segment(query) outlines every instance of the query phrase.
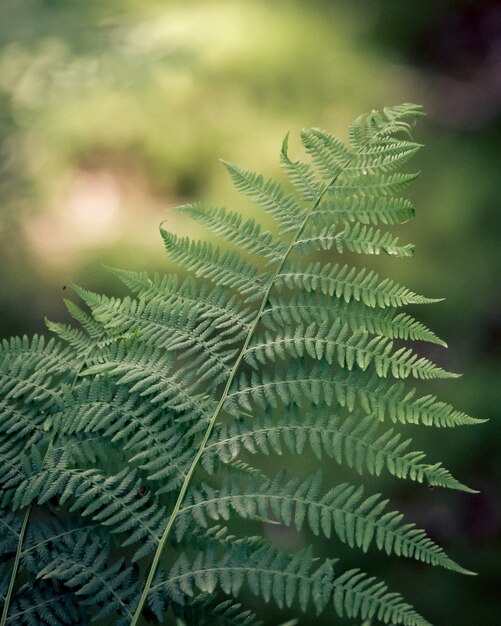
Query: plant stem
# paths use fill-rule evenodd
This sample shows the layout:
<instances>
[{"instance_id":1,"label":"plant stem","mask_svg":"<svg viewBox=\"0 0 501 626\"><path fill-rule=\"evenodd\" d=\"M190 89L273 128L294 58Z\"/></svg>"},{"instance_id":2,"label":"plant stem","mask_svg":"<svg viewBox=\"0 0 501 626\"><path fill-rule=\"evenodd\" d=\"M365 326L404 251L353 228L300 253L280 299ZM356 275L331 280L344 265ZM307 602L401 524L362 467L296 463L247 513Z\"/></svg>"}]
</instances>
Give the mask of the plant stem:
<instances>
[{"instance_id":1,"label":"plant stem","mask_svg":"<svg viewBox=\"0 0 501 626\"><path fill-rule=\"evenodd\" d=\"M7 620L7 616L14 587L24 541L25 535L33 506L32 502L28 508L27 512L25 514L23 522L18 537L18 541L17 548L8 590L5 599L0 626L5 626Z\"/></svg>"}]
</instances>

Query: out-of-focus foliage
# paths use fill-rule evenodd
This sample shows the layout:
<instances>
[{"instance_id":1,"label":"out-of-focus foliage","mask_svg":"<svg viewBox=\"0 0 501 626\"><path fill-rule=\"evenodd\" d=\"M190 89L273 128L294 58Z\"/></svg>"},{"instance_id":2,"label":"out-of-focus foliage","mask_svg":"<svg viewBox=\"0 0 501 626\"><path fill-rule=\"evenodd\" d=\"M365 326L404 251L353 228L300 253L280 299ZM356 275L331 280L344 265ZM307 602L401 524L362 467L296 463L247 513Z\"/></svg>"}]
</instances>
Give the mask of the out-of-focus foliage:
<instances>
[{"instance_id":1,"label":"out-of-focus foliage","mask_svg":"<svg viewBox=\"0 0 501 626\"><path fill-rule=\"evenodd\" d=\"M396 568L383 574L403 585L417 582L429 615L436 623L497 624L496 573L501 556L498 452L500 439L497 428L501 304L498 283L500 232L498 173L501 166L500 61L501 31L498 2L453 0L415 4L389 0L286 2L117 0L4 0L0 5L0 237L2 336L43 328L43 316L62 318L64 287L72 279L96 290L112 290L99 263L164 270L166 263L155 228L166 217L171 231L178 227L168 206L201 197L226 202L230 188L215 160L218 156L274 174L277 140L304 125L322 126L340 135L354 112L405 99L424 102L429 117L416 138L428 146L419 165L426 175L414 185L413 199L420 217L412 226L419 263L400 265L394 276L421 292L448 296L446 302L433 306L426 321L452 345L446 367L465 372L461 384L440 392L473 415L492 418L490 423L451 442L444 431L428 442L451 467L461 465L482 492L447 510L435 492L426 492L410 512L445 545L463 545L462 560L481 573L476 580L447 580L439 573ZM446 359L439 346L427 355ZM406 492L394 491L406 506Z\"/></svg>"},{"instance_id":2,"label":"out-of-focus foliage","mask_svg":"<svg viewBox=\"0 0 501 626\"><path fill-rule=\"evenodd\" d=\"M214 155L236 160L244 152L249 163L276 168L275 141L300 123L331 126L336 110L336 123L344 128L362 102L376 105L404 96L399 71L384 64L358 46L365 28L353 15L337 12L335 21L325 21L322 10L304 11L302 6L259 2L158 2L51 2L7 0L0 8L0 56L4 150L8 156L4 179L10 179L15 204L3 197L3 212L12 215L20 230L14 243L10 226L3 229L11 251L9 266L15 266L20 246L32 255L31 266L39 269L36 283L29 280L28 263L6 290L10 313L12 331L20 317L13 304L23 293L39 303L24 315L24 321L37 325L38 309L44 308L69 277L80 276L92 266L93 281L106 280L95 275L95 258L112 261L124 255L147 259L146 264L163 262L152 241L152 231L170 204L205 194L228 189ZM372 84L362 78L367 74L379 77ZM13 187L12 172L20 182ZM388 95L386 85L394 86Z\"/></svg>"}]
</instances>

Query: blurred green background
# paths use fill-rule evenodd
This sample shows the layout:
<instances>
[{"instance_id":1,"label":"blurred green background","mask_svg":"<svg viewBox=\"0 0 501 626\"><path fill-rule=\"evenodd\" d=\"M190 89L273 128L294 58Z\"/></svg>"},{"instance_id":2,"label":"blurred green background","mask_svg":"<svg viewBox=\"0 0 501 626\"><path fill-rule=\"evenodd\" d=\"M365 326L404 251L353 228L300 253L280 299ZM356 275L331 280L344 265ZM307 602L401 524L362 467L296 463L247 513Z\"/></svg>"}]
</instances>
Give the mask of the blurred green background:
<instances>
[{"instance_id":1,"label":"blurred green background","mask_svg":"<svg viewBox=\"0 0 501 626\"><path fill-rule=\"evenodd\" d=\"M278 152L283 136L290 130L292 151L299 154L298 132L302 126L320 125L345 139L347 126L360 112L409 100L423 103L428 114L416 128L416 140L428 145L413 163L423 173L411 190L418 218L403 228L403 236L418 245L414 260L377 259L382 270L425 295L447 297L445 302L419 310L418 315L451 345L447 353L436 347L427 354L465 377L458 381L437 385L430 390L474 416L490 418L490 423L474 429L412 432L418 442L482 494L469 497L390 481L386 488L396 503L445 546L453 558L481 575L473 579L372 553L363 567L387 579L436 625L484 626L501 624L501 532L498 387L501 370L501 296L498 286L501 237L501 2L366 0L354 2L308 0L199 1L121 0L2 0L0 7L0 192L1 336L42 331L45 317L63 320L65 288L73 280L91 289L117 293L118 287L101 264L163 272L169 269L157 228L164 218L173 231L194 234L194 227L168 208L195 198L230 207L249 207L234 191L217 157L272 175L279 175ZM271 625L279 620L272 607L258 607ZM313 623L332 624L333 616L325 615Z\"/></svg>"}]
</instances>

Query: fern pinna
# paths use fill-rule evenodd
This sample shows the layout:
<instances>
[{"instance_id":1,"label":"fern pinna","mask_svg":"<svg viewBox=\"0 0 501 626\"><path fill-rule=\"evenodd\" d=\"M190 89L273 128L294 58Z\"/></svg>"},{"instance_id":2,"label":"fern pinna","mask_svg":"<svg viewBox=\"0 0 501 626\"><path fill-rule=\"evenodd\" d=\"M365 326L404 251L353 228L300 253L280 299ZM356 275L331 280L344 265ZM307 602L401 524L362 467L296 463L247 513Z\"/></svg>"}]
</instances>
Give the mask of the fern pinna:
<instances>
[{"instance_id":1,"label":"fern pinna","mask_svg":"<svg viewBox=\"0 0 501 626\"><path fill-rule=\"evenodd\" d=\"M407 305L434 302L376 273L341 261L342 253L408 256L413 252L385 228L409 220L415 211L403 193L415 175L399 171L420 147L410 139L411 122L420 114L419 106L404 104L358 118L350 128L348 146L321 129L304 130L300 138L312 164L289 159L287 138L279 158L289 181L286 186L225 162L236 188L257 203L276 223L273 235L254 220L221 208L186 205L178 209L225 241L221 247L160 230L169 256L182 270L182 277L112 269L132 294L120 299L74 287L81 304L65 303L76 324L46 323L57 338L32 337L4 340L1 346L1 501L2 515L1 626L32 625L169 623L250 625L262 622L240 603L251 595L282 608L328 614L327 620L419 626L429 623L398 594L375 578L336 559L340 542L364 551L374 548L468 574L422 531L392 508L383 496L364 487L357 476L386 474L446 488L470 491L439 463L430 462L399 431L400 424L451 427L479 422L430 395L418 395L406 380L455 377L401 343L407 339L444 344L431 330L401 309ZM330 538L328 558L314 555L314 548L287 549L258 534L267 522ZM335 477L337 467L352 478L322 486L321 470L300 476L297 462L282 462L288 469L272 475L261 461L265 455L305 455L313 456ZM255 527L257 537L239 530Z\"/></svg>"}]
</instances>

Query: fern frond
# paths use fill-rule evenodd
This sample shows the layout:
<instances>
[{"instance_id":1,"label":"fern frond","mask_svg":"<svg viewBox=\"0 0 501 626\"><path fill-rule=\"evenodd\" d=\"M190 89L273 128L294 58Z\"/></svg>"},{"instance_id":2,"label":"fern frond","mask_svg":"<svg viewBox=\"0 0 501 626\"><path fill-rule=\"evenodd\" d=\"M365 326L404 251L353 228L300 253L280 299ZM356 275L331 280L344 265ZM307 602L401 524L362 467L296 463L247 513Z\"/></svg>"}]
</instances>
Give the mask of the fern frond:
<instances>
[{"instance_id":1,"label":"fern frond","mask_svg":"<svg viewBox=\"0 0 501 626\"><path fill-rule=\"evenodd\" d=\"M287 195L282 186L274 180L265 181L262 176L251 171L242 169L225 161L222 162L228 170L237 190L248 196L262 207L262 208L276 219L284 232L286 232L299 226L304 218L304 211L293 196Z\"/></svg>"},{"instance_id":2,"label":"fern frond","mask_svg":"<svg viewBox=\"0 0 501 626\"><path fill-rule=\"evenodd\" d=\"M173 448L180 439L175 428L176 423L194 423L189 429L194 433L204 425L205 420L201 411L206 410L207 397L199 396L200 404L174 404L170 402L153 404L137 393L130 393L128 386L115 386L108 378L98 377L90 381L84 381L74 393L68 393L64 399L64 409L54 415L54 422L58 424L58 431L65 436L83 433L97 433L99 437L109 439L112 444L117 443L133 455L128 461L132 463L140 459L158 462L158 459L163 459L163 464L167 467L172 464L168 462L173 454ZM193 433L185 432L185 440ZM179 415L171 413L178 409Z\"/></svg>"},{"instance_id":3,"label":"fern frond","mask_svg":"<svg viewBox=\"0 0 501 626\"><path fill-rule=\"evenodd\" d=\"M264 293L266 276L258 274L258 270L242 259L238 253L228 252L222 253L219 248L215 248L209 243L190 240L189 238L180 238L173 234L161 229L166 249L171 259L188 270L194 272L195 276L203 277L218 285L234 288L242 294L252 298Z\"/></svg>"},{"instance_id":4,"label":"fern frond","mask_svg":"<svg viewBox=\"0 0 501 626\"><path fill-rule=\"evenodd\" d=\"M225 363L233 358L237 350L237 345L242 339L242 331L233 332L227 331L224 337L213 337L212 320L208 319L199 322L195 312L187 306L166 312L161 301L148 303L143 300L134 300L127 297L122 300L118 299L99 297L99 304L91 303L94 316L111 336L120 337L128 336L135 337L138 343L145 343L155 347L156 352L161 349L171 352L176 351L181 359L190 357L194 367L201 366L200 379L204 380L203 375L225 375L230 369Z\"/></svg>"},{"instance_id":5,"label":"fern frond","mask_svg":"<svg viewBox=\"0 0 501 626\"><path fill-rule=\"evenodd\" d=\"M21 399L24 403L36 402L42 410L57 400L57 391L51 388L51 384L56 376L67 380L76 370L76 363L71 357L70 352L52 339L46 342L44 337L35 335L31 341L26 336L22 338L14 338L9 341L3 339L0 348L0 363L2 378L0 385L0 394L5 400L14 401Z\"/></svg>"},{"instance_id":6,"label":"fern frond","mask_svg":"<svg viewBox=\"0 0 501 626\"><path fill-rule=\"evenodd\" d=\"M306 151L311 157L323 178L329 181L333 178L336 178L345 171L354 157L353 151L346 146L341 141L330 134L320 129L312 128L314 129L303 129L301 133L301 141Z\"/></svg>"},{"instance_id":7,"label":"fern frond","mask_svg":"<svg viewBox=\"0 0 501 626\"><path fill-rule=\"evenodd\" d=\"M14 446L19 444L23 447L28 444L34 444L40 439L44 437L44 425L46 418L46 412L39 410L35 403L23 402L22 400L14 401L11 399L0 399L0 445Z\"/></svg>"},{"instance_id":8,"label":"fern frond","mask_svg":"<svg viewBox=\"0 0 501 626\"><path fill-rule=\"evenodd\" d=\"M287 248L287 243L275 240L270 232L261 232L261 226L253 219L244 220L241 214L234 212L228 212L223 208L210 208L195 204L176 206L177 210L189 216L199 223L206 227L212 232L229 242L239 246L255 255L266 257L270 262L279 261L283 256Z\"/></svg>"},{"instance_id":9,"label":"fern frond","mask_svg":"<svg viewBox=\"0 0 501 626\"><path fill-rule=\"evenodd\" d=\"M285 288L289 290L300 288L312 293L319 291L323 294L342 298L347 302L353 300L362 302L371 307L399 307L411 304L427 304L440 301L440 299L427 298L419 295L389 279L380 280L376 272L347 266L333 265L315 262L305 265L287 264L277 277L275 285L281 294Z\"/></svg>"},{"instance_id":10,"label":"fern frond","mask_svg":"<svg viewBox=\"0 0 501 626\"><path fill-rule=\"evenodd\" d=\"M338 412L323 418L312 412L306 412L292 407L282 413L281 418L277 422L268 417L256 418L251 426L244 422L236 422L230 426L222 425L218 431L218 440L207 447L202 463L209 473L213 473L216 459L228 464L237 457L242 449L252 454L263 454L268 455L272 452L281 456L284 452L300 456L308 445L319 461L324 457L332 458L339 464L353 468L361 475L367 472L378 477L384 470L401 479L409 479L430 485L466 491L473 491L458 481L440 463L432 464L423 462L426 456L422 451L410 450L412 439L403 439L402 435L392 429L383 430L373 414L361 419L357 415L343 416Z\"/></svg>"},{"instance_id":11,"label":"fern frond","mask_svg":"<svg viewBox=\"0 0 501 626\"><path fill-rule=\"evenodd\" d=\"M14 490L22 479L21 459L25 450L30 450L36 459L40 458L50 439L50 430L53 412L61 407L63 393L61 389L75 377L77 365L69 350L53 340L46 341L43 336L35 336L32 340L15 338L8 342L4 340L0 347L0 415L1 419L0 432L0 501L4 507L11 501Z\"/></svg>"},{"instance_id":12,"label":"fern frond","mask_svg":"<svg viewBox=\"0 0 501 626\"><path fill-rule=\"evenodd\" d=\"M153 550L162 531L165 511L157 502L141 491L142 481L134 470L126 468L117 474L109 476L96 469L83 470L66 467L63 459L58 462L54 462L46 469L40 468L36 480L27 480L19 485L14 495L12 505L15 511L35 499L40 505L57 496L59 505L63 505L71 499L70 511L78 510L83 517L90 517L94 522L98 522L113 534L127 533L121 544L127 547L140 541L144 544L136 550L136 559Z\"/></svg>"},{"instance_id":13,"label":"fern frond","mask_svg":"<svg viewBox=\"0 0 501 626\"><path fill-rule=\"evenodd\" d=\"M392 107L387 107L381 112L377 111L373 111L369 114L358 117L350 127L349 131L350 141L353 147L362 153L375 145L387 143L389 137L392 137L391 142L394 142L393 136L400 134L409 136L411 129L411 121L422 114L422 107L414 104L404 104Z\"/></svg>"},{"instance_id":14,"label":"fern frond","mask_svg":"<svg viewBox=\"0 0 501 626\"><path fill-rule=\"evenodd\" d=\"M72 301L65 299L64 302L69 313L82 327L92 340L98 341L102 338L103 332L102 326L95 320L93 316L84 310ZM72 288L78 293L79 287L72 283Z\"/></svg>"},{"instance_id":15,"label":"fern frond","mask_svg":"<svg viewBox=\"0 0 501 626\"><path fill-rule=\"evenodd\" d=\"M398 339L431 342L447 347L444 341L437 337L435 333L410 315L403 313L397 313L395 309L388 308L381 310L368 307L359 302L352 300L348 303L339 298L330 298L318 292L301 292L290 297L278 296L269 296L269 306L263 311L262 319L267 328L275 330L279 327L287 328L291 326L294 322L298 324L302 322L308 324L314 322L320 324L329 320L333 322L339 319L343 324L347 324L352 331L365 330L370 333L393 339Z\"/></svg>"},{"instance_id":16,"label":"fern frond","mask_svg":"<svg viewBox=\"0 0 501 626\"><path fill-rule=\"evenodd\" d=\"M67 588L74 590L78 596L80 607L100 605L100 609L93 617L94 622L110 616L118 611L119 617L114 623L118 626L124 626L129 623L133 616L134 603L137 597L139 589L132 568L123 568L123 560L109 563L109 554L99 540L88 540L84 534L73 546L71 550L56 553L51 562L39 572L38 577L43 580L62 581Z\"/></svg>"},{"instance_id":17,"label":"fern frond","mask_svg":"<svg viewBox=\"0 0 501 626\"><path fill-rule=\"evenodd\" d=\"M313 250L318 251L335 249L341 254L346 250L359 254L379 254L383 252L389 255L401 257L413 256L414 248L411 244L399 245L399 239L388 232L383 232L359 223L352 227L345 222L344 229L340 230L335 226L326 226L320 229L315 225L305 231L303 235L294 242L294 247L299 254L304 254Z\"/></svg>"},{"instance_id":18,"label":"fern frond","mask_svg":"<svg viewBox=\"0 0 501 626\"><path fill-rule=\"evenodd\" d=\"M350 178L357 178L363 176L373 176L377 177L384 174L390 174L407 163L422 146L409 141L390 142L382 141L366 149L362 149L357 153L348 167L343 171L344 175Z\"/></svg>"},{"instance_id":19,"label":"fern frond","mask_svg":"<svg viewBox=\"0 0 501 626\"><path fill-rule=\"evenodd\" d=\"M415 209L407 198L382 196L372 193L344 189L342 193L337 187L328 191L328 192L314 213L315 223L319 226L328 226L333 223L360 222L364 224L378 224L393 225L403 223L413 218L415 214Z\"/></svg>"},{"instance_id":20,"label":"fern frond","mask_svg":"<svg viewBox=\"0 0 501 626\"><path fill-rule=\"evenodd\" d=\"M172 604L172 609L179 622L178 626L193 624L200 624L206 626L262 626L263 622L257 619L254 613L248 610L244 610L241 604L228 600L221 602L214 601L213 597L209 594L201 594L190 601L189 605L182 605ZM163 620L163 612L158 611L154 611L157 618L161 623ZM165 601L162 593L158 593L157 596L165 605ZM150 606L152 606L152 598L149 597Z\"/></svg>"},{"instance_id":21,"label":"fern frond","mask_svg":"<svg viewBox=\"0 0 501 626\"><path fill-rule=\"evenodd\" d=\"M402 524L403 514L393 511L387 511L388 500L383 500L380 494L365 496L363 488L345 483L340 484L321 495L322 478L320 473L304 481L293 479L286 483L283 472L263 483L258 477L243 486L239 480L226 481L218 490L204 484L200 490L192 490L188 495L183 506L180 510L176 527L178 541L182 540L187 528L182 518L193 518L201 527L207 527L213 522L227 522L234 513L245 519L266 519L271 513L276 521L287 526L293 525L299 532L306 523L315 535L322 534L329 539L334 531L339 539L351 547L357 547L366 552L373 543L388 554L395 553L463 573L470 573L449 558L442 549L413 524Z\"/></svg>"},{"instance_id":22,"label":"fern frond","mask_svg":"<svg viewBox=\"0 0 501 626\"><path fill-rule=\"evenodd\" d=\"M60 554L66 552L72 552L76 543L82 535L89 539L91 533L95 533L104 542L105 538L98 524L92 523L83 526L70 516L63 522L52 516L49 521L30 528L26 536L24 548L21 556L22 564L27 571L36 576L40 570L41 563L45 566L52 562L55 553Z\"/></svg>"},{"instance_id":23,"label":"fern frond","mask_svg":"<svg viewBox=\"0 0 501 626\"><path fill-rule=\"evenodd\" d=\"M349 178L344 179L334 187L328 189L324 197L328 198L330 202L339 204L346 201L352 196L359 197L364 197L371 206L375 206L378 201L391 201L392 196L399 194L406 190L413 181L417 178L418 174L411 174L393 173L395 174L381 175L376 177L368 176Z\"/></svg>"},{"instance_id":24,"label":"fern frond","mask_svg":"<svg viewBox=\"0 0 501 626\"><path fill-rule=\"evenodd\" d=\"M52 586L41 584L34 585L27 583L19 588L12 601L7 619L9 626L65 626L81 623L81 614L78 609L77 603L73 594L62 590L56 589Z\"/></svg>"},{"instance_id":25,"label":"fern frond","mask_svg":"<svg viewBox=\"0 0 501 626\"><path fill-rule=\"evenodd\" d=\"M115 269L111 270L139 299L152 303L157 302L167 311L174 307L182 308L187 307L192 311L192 315L198 316L200 320L210 319L214 329L219 331L224 337L226 328L232 329L248 330L254 315L253 311L247 306L243 306L236 295L230 295L225 288L212 288L208 285L198 285L191 277L181 282L176 275L170 275L160 276L156 273L151 279L146 273Z\"/></svg>"},{"instance_id":26,"label":"fern frond","mask_svg":"<svg viewBox=\"0 0 501 626\"><path fill-rule=\"evenodd\" d=\"M93 339L85 332L68 324L59 323L46 319L45 323L49 331L58 336L60 340L66 343L78 354L83 354L90 350L93 345Z\"/></svg>"},{"instance_id":27,"label":"fern frond","mask_svg":"<svg viewBox=\"0 0 501 626\"><path fill-rule=\"evenodd\" d=\"M208 395L196 391L202 378L192 381L183 376L183 371L174 368L173 359L170 355L156 349L147 344L125 341L113 345L93 359L92 364L81 374L87 376L105 374L112 377L116 385L127 385L130 393L137 393L142 397L147 397L152 404L160 403L165 408L189 414L190 418L207 416L210 412L212 401ZM213 374L211 369L204 368L203 373L207 378Z\"/></svg>"},{"instance_id":28,"label":"fern frond","mask_svg":"<svg viewBox=\"0 0 501 626\"><path fill-rule=\"evenodd\" d=\"M300 196L305 202L315 202L321 196L324 189L320 181L318 181L313 170L309 164L298 161L291 161L288 156L288 134L283 141L280 159L282 167L288 176L289 180ZM299 220L288 225L288 229L292 230L300 224Z\"/></svg>"},{"instance_id":29,"label":"fern frond","mask_svg":"<svg viewBox=\"0 0 501 626\"><path fill-rule=\"evenodd\" d=\"M365 329L351 333L348 325L338 320L332 324L326 321L319 324L313 322L306 327L302 324L285 330L279 329L273 333L266 331L263 337L257 337L244 354L244 358L254 369L259 369L259 363L265 364L269 361L288 358L301 359L307 355L316 360L325 361L330 365L337 362L340 367L349 370L359 368L364 371L373 363L378 376L385 377L390 373L394 378L406 378L410 376L423 379L440 378L453 378L458 376L444 370L425 358L419 358L411 349L403 348L393 351L393 342L385 337L371 337Z\"/></svg>"},{"instance_id":30,"label":"fern frond","mask_svg":"<svg viewBox=\"0 0 501 626\"><path fill-rule=\"evenodd\" d=\"M178 209L223 240L223 247L161 231L167 253L179 271L165 276L111 269L131 293L117 299L72 285L83 304L65 303L73 323L46 322L58 340L15 338L0 345L0 626L94 624L137 626L144 621L160 624L173 617L181 624L259 625L256 616L234 599L246 588L262 602L332 613L372 626L377 622L418 626L428 624L401 596L357 569L337 570L336 542L366 551L372 548L469 574L424 532L391 508L385 495L369 492L343 473L377 477L383 475L469 492L441 463L432 463L398 430L397 423L445 427L475 424L479 421L430 395L417 395L406 380L455 377L394 340L416 340L445 345L431 330L400 307L436 302L368 269L338 263L339 253L411 255L411 246L401 244L389 227L410 220L415 211L403 192L416 176L400 170L420 147L410 136L411 124L421 108L407 104L372 112L356 120L349 132L349 145L319 129L304 129L300 139L312 164L288 158L288 136L282 144L281 165L288 179L285 184L224 162L236 187L276 221L276 228L264 230L259 215L244 219L238 212L192 204ZM327 558L318 561L311 546L292 554L273 545L268 538L229 535L235 517L247 520L246 525L283 524L305 534L330 538ZM320 469L310 476L268 473L263 458L270 454L291 456L291 468L304 453L331 468L333 461L342 467L343 482L322 489ZM316 258L319 251L329 255L328 264Z\"/></svg>"},{"instance_id":31,"label":"fern frond","mask_svg":"<svg viewBox=\"0 0 501 626\"><path fill-rule=\"evenodd\" d=\"M477 424L477 420L430 395L415 399L415 390L406 391L405 387L399 383L390 384L385 380L366 372L341 370L332 373L332 368L319 363L310 369L301 364L293 364L286 371L278 367L273 374L266 372L252 372L250 379L243 373L226 398L224 409L233 415L238 415L240 410L252 411L252 402L264 410L267 406L277 407L281 402L287 405L295 404L300 407L307 403L331 405L338 404L352 412L359 407L369 414L374 414L379 421L388 417L395 422L422 424L446 427Z\"/></svg>"},{"instance_id":32,"label":"fern frond","mask_svg":"<svg viewBox=\"0 0 501 626\"><path fill-rule=\"evenodd\" d=\"M319 615L332 602L338 615L364 619L375 615L385 623L404 624L408 626L429 626L426 621L396 594L388 593L386 585L355 570L351 570L335 578L333 560L327 560L316 567L310 550L304 550L292 556L271 546L254 548L251 542L242 541L234 544L219 558L215 546L209 545L205 553L200 555L191 563L184 553L171 569L166 580L153 585L152 589L163 588L167 596L174 601L181 602L185 596L192 596L196 589L211 594L218 585L227 595L237 595L244 583L254 595L260 596L268 603L272 598L280 608L289 607L297 600L302 611L306 610L311 602Z\"/></svg>"},{"instance_id":33,"label":"fern frond","mask_svg":"<svg viewBox=\"0 0 501 626\"><path fill-rule=\"evenodd\" d=\"M4 561L7 562L11 556L15 554L20 532L22 521L16 514L8 510L1 510L0 519L0 554L4 555ZM0 569L0 577L2 573ZM0 587L0 595L1 593L1 585Z\"/></svg>"}]
</instances>

